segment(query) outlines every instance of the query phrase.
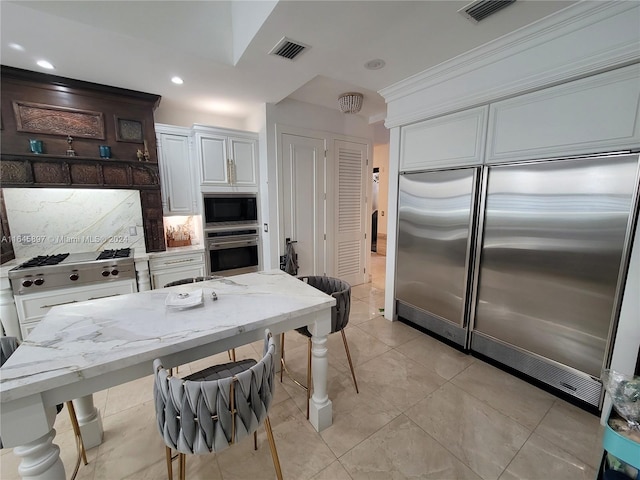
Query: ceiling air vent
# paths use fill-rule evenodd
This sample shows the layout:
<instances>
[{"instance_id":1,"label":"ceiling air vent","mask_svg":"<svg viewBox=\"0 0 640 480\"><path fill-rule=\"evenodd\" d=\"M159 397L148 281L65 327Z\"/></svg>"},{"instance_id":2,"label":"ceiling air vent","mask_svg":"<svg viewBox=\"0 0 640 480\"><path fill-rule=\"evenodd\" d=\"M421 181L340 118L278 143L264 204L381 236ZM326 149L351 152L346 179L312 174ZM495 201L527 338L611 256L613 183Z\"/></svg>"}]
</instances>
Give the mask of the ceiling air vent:
<instances>
[{"instance_id":1,"label":"ceiling air vent","mask_svg":"<svg viewBox=\"0 0 640 480\"><path fill-rule=\"evenodd\" d=\"M477 0L457 11L468 19L477 23L487 17L499 10L515 2L517 0Z\"/></svg>"},{"instance_id":2,"label":"ceiling air vent","mask_svg":"<svg viewBox=\"0 0 640 480\"><path fill-rule=\"evenodd\" d=\"M285 58L290 60L294 60L296 58L310 47L300 42L294 41L284 36L272 49L269 54Z\"/></svg>"}]
</instances>

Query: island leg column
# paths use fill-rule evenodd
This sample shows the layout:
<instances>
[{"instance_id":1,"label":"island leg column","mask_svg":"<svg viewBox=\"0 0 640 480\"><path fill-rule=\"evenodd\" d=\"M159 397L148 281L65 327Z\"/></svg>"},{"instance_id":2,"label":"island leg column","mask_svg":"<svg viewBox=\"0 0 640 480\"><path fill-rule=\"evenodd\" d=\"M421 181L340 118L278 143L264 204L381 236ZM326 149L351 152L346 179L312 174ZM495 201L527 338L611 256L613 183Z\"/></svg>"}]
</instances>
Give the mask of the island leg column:
<instances>
[{"instance_id":1,"label":"island leg column","mask_svg":"<svg viewBox=\"0 0 640 480\"><path fill-rule=\"evenodd\" d=\"M84 445L86 450L97 446L102 443L103 435L103 427L99 410L94 406L93 395L89 395L74 400L74 405Z\"/></svg>"},{"instance_id":2,"label":"island leg column","mask_svg":"<svg viewBox=\"0 0 640 480\"><path fill-rule=\"evenodd\" d=\"M53 443L56 433L53 427L56 416L56 407L44 407L39 398L28 397L16 401L3 403L1 414L1 428L4 447L13 447L13 454L21 459L18 469L18 473L23 480L65 480L66 476L64 466L59 456L60 450L59 446Z\"/></svg>"},{"instance_id":3,"label":"island leg column","mask_svg":"<svg viewBox=\"0 0 640 480\"><path fill-rule=\"evenodd\" d=\"M310 400L309 411L309 420L314 427L319 432L331 426L332 422L332 401L328 398L327 387L328 359L327 337L330 332L331 326L331 312L329 307L325 312L320 312L315 322L311 325L309 329L312 334L312 371L314 392Z\"/></svg>"}]
</instances>

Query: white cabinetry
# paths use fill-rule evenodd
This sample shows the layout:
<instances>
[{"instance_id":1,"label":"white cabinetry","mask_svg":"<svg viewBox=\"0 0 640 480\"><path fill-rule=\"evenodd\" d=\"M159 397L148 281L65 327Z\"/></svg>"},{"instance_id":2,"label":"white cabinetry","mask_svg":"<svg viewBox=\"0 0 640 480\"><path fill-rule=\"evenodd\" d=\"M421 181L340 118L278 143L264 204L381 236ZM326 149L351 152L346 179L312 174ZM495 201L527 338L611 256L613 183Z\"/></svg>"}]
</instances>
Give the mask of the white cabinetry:
<instances>
[{"instance_id":1,"label":"white cabinetry","mask_svg":"<svg viewBox=\"0 0 640 480\"><path fill-rule=\"evenodd\" d=\"M200 171L200 180L202 186L249 187L257 187L257 134L246 132L213 128L199 125L194 125L195 134Z\"/></svg>"},{"instance_id":2,"label":"white cabinetry","mask_svg":"<svg viewBox=\"0 0 640 480\"><path fill-rule=\"evenodd\" d=\"M495 103L490 106L487 152L487 162L502 162L540 158L546 158L602 152L640 147L640 65L635 65L600 74Z\"/></svg>"},{"instance_id":3,"label":"white cabinetry","mask_svg":"<svg viewBox=\"0 0 640 480\"><path fill-rule=\"evenodd\" d=\"M167 283L186 278L192 278L200 276L205 276L205 260L203 251L189 251L182 253L172 253L168 254L164 253L157 257L150 258L149 265L152 289L163 288Z\"/></svg>"},{"instance_id":4,"label":"white cabinetry","mask_svg":"<svg viewBox=\"0 0 640 480\"><path fill-rule=\"evenodd\" d=\"M192 138L190 129L160 124L155 124L157 138L159 165L161 178L163 213L167 215L188 215L197 214L197 202L194 193L194 173L192 165Z\"/></svg>"},{"instance_id":5,"label":"white cabinetry","mask_svg":"<svg viewBox=\"0 0 640 480\"><path fill-rule=\"evenodd\" d=\"M483 149L485 137L488 107L485 106L436 118L410 125L401 128L400 171L411 171L434 168L481 164L483 160Z\"/></svg>"},{"instance_id":6,"label":"white cabinetry","mask_svg":"<svg viewBox=\"0 0 640 480\"><path fill-rule=\"evenodd\" d=\"M80 302L136 292L136 281L132 279L115 282L53 290L48 292L24 295L14 295L20 326L21 333L23 340L46 314L49 310L55 306Z\"/></svg>"}]
</instances>

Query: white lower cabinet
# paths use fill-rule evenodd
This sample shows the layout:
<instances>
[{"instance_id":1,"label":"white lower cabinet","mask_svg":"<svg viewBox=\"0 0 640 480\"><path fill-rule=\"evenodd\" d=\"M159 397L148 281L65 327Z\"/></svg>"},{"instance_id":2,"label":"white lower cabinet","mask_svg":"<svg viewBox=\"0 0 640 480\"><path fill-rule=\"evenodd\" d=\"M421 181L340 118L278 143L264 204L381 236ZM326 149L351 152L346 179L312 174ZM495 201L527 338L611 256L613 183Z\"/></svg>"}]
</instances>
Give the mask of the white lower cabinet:
<instances>
[{"instance_id":1,"label":"white lower cabinet","mask_svg":"<svg viewBox=\"0 0 640 480\"><path fill-rule=\"evenodd\" d=\"M132 280L122 280L115 282L53 290L40 293L14 296L22 336L23 340L40 321L54 306L63 305L137 292L136 281Z\"/></svg>"},{"instance_id":2,"label":"white lower cabinet","mask_svg":"<svg viewBox=\"0 0 640 480\"><path fill-rule=\"evenodd\" d=\"M206 268L205 263L204 252L193 252L166 254L149 260L149 266L152 289L163 288L167 283L186 278L191 278L205 275Z\"/></svg>"}]
</instances>

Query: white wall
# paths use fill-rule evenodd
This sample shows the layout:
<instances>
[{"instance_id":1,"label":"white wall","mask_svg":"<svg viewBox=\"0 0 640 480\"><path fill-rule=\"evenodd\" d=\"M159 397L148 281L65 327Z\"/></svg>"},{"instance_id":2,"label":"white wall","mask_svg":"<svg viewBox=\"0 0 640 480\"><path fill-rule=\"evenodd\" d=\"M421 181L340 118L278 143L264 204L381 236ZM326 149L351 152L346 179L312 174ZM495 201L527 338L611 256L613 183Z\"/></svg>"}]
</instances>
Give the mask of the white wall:
<instances>
[{"instance_id":1,"label":"white wall","mask_svg":"<svg viewBox=\"0 0 640 480\"><path fill-rule=\"evenodd\" d=\"M170 125L181 126L190 128L193 124L199 124L217 127L244 130L245 128L245 119L240 117L234 117L217 114L210 112L205 112L186 109L181 108L168 102L162 102L154 113L154 122Z\"/></svg>"},{"instance_id":2,"label":"white wall","mask_svg":"<svg viewBox=\"0 0 640 480\"><path fill-rule=\"evenodd\" d=\"M231 3L231 23L233 50L233 64L236 65L253 38L275 7L278 1L269 0L251 1L236 1Z\"/></svg>"},{"instance_id":3,"label":"white wall","mask_svg":"<svg viewBox=\"0 0 640 480\"><path fill-rule=\"evenodd\" d=\"M361 138L373 142L373 127L367 123L365 118L360 116L343 114L336 109L331 109L285 98L280 104L266 104L266 124L259 134L260 138L261 174L261 197L269 196L263 204L263 222L268 221L269 225L269 233L264 235L270 237L264 242L265 248L265 268L278 268L279 258L284 247L284 239L280 233L278 213L279 204L277 160L277 149L276 126L287 126L297 129L305 129L325 133L327 138L335 135ZM266 153L266 160L262 157ZM332 170L328 165L327 170Z\"/></svg>"},{"instance_id":4,"label":"white wall","mask_svg":"<svg viewBox=\"0 0 640 480\"><path fill-rule=\"evenodd\" d=\"M389 143L384 144L374 144L373 151L373 166L379 168L378 213L378 235L387 235L388 201L389 171Z\"/></svg>"}]
</instances>

